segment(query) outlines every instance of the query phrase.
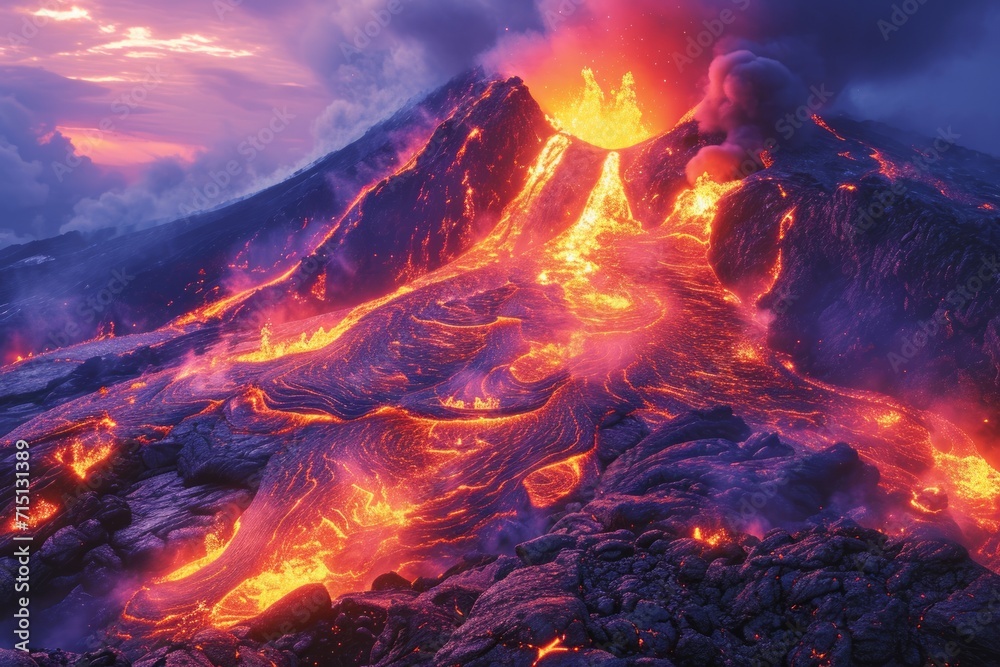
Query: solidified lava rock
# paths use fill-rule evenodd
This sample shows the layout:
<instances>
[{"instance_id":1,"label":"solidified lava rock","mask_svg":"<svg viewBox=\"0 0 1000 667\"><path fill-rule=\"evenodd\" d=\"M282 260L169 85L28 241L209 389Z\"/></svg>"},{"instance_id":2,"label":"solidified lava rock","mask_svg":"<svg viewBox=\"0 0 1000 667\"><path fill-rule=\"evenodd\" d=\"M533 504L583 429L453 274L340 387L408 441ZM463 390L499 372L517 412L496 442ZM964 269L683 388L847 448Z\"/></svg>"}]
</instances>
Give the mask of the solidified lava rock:
<instances>
[{"instance_id":1,"label":"solidified lava rock","mask_svg":"<svg viewBox=\"0 0 1000 667\"><path fill-rule=\"evenodd\" d=\"M749 178L722 203L713 230L710 258L719 278L728 287L775 314L769 325L769 347L791 354L797 368L834 384L864 388L902 397L908 404L942 411L956 400L971 423L991 433L983 441L995 443L1000 401L997 379L1000 371L1000 231L997 210L996 162L996 158L952 145L931 161L926 157L934 140L902 135L878 124L839 119L833 122L842 139L822 131L803 150L782 150L772 167ZM993 461L1000 460L1000 451L992 451Z\"/></svg>"},{"instance_id":2,"label":"solidified lava rock","mask_svg":"<svg viewBox=\"0 0 1000 667\"><path fill-rule=\"evenodd\" d=\"M470 665L475 666L650 665L686 667L760 665L1000 665L1000 577L973 562L964 548L950 541L891 537L851 520L884 503L873 469L844 444L813 453L802 452L768 434L754 433L726 408L680 417L633 443L604 470L590 501L555 516L549 532L516 547L517 557L472 557L437 580L425 580L418 588L392 572L380 577L374 591L343 596L331 604L322 585L301 588L252 621L227 631L212 629L134 659L134 666L213 665L217 667L320 665ZM128 665L119 654L104 652L100 658L35 654L34 663L19 655L22 665L89 664ZM759 495L765 500L742 507L738 499Z\"/></svg>"}]
</instances>

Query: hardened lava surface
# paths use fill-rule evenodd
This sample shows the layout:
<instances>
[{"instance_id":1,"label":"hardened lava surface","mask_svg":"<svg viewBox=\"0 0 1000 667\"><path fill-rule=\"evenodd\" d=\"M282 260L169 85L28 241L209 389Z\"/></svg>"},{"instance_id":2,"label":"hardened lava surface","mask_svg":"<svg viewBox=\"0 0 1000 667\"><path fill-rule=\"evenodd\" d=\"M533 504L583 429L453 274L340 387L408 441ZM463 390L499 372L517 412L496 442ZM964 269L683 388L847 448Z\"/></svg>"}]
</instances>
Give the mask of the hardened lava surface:
<instances>
[{"instance_id":1,"label":"hardened lava surface","mask_svg":"<svg viewBox=\"0 0 1000 667\"><path fill-rule=\"evenodd\" d=\"M997 660L1000 474L983 458L981 434L946 419L895 385L878 394L800 362L820 338L785 351L782 338L808 315L831 327L823 313L852 294L804 281L816 221L839 210L811 204L833 174L792 151L739 184L686 183L685 165L709 141L693 122L627 151L604 151L550 128L520 81L458 82L444 122L426 131L407 160L380 162L386 172L309 229L287 261L224 282L166 323L129 336L107 336L3 367L4 430L33 446L36 550L32 562L42 646L75 651L37 653L35 664L236 665L498 664L861 665L994 664ZM887 166L902 149L862 126L817 129L813 150L822 157L849 141L887 146L856 158L845 183L906 180ZM0 594L12 603L14 561L0 561ZM903 277L877 265L880 284L906 291ZM888 295L860 317L877 319ZM984 365L976 382L988 406Z\"/></svg>"},{"instance_id":2,"label":"hardened lava surface","mask_svg":"<svg viewBox=\"0 0 1000 667\"><path fill-rule=\"evenodd\" d=\"M993 619L1000 604L1000 577L972 561L964 549L952 541L899 539L861 526L851 516L867 516L888 503L875 470L845 443L802 455L773 434L754 432L726 407L682 416L651 431L636 417L617 415L600 428L596 454L602 462L600 480L551 517L554 522L545 534L517 545L514 556L469 553L443 575L410 581L393 572L375 578L370 592L344 595L332 602L326 588L317 583L297 589L260 616L228 629L203 629L186 642L173 642L130 662L114 648L87 653L87 664L146 667L161 665L477 665L803 665L860 665L995 664L1000 658L1000 639ZM75 664L76 655L36 654L37 666ZM757 536L730 527L783 523Z\"/></svg>"}]
</instances>

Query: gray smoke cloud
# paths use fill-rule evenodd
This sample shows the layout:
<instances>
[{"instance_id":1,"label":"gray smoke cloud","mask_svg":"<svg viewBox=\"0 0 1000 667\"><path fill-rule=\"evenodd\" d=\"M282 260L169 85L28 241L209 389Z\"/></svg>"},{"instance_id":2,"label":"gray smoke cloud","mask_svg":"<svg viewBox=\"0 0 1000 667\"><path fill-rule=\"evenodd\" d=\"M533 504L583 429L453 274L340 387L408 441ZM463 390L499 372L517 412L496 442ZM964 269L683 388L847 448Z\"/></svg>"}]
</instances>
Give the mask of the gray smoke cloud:
<instances>
[{"instance_id":1,"label":"gray smoke cloud","mask_svg":"<svg viewBox=\"0 0 1000 667\"><path fill-rule=\"evenodd\" d=\"M960 118L975 128L976 148L1000 153L1000 133L991 119L998 94L994 87L972 84L988 80L996 62L988 38L990 27L1000 27L1000 10L988 0L962 0L946 3L929 0L904 0L895 4L855 0L833 3L822 0L757 0L746 9L750 20L741 22L719 40L697 117L705 130L727 133L723 145L704 149L688 164L688 178L692 180L707 172L719 181L741 176L740 165L767 146L768 139L798 140L803 134L782 131L782 118L806 108L816 112L820 106L857 116L892 121L905 128L933 133L935 127L952 124ZM960 91L951 86L947 103L943 103L940 78L933 78L931 73L958 65L969 85ZM725 0L704 0L701 4L710 16L731 6Z\"/></svg>"}]
</instances>

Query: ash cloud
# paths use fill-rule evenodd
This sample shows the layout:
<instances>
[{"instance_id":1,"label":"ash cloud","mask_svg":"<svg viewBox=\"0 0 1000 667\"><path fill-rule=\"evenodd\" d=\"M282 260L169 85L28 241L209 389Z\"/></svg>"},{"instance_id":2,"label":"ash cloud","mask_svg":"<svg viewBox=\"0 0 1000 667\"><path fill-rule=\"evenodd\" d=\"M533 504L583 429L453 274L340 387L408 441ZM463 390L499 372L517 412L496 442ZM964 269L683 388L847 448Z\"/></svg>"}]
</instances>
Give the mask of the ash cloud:
<instances>
[{"instance_id":1,"label":"ash cloud","mask_svg":"<svg viewBox=\"0 0 1000 667\"><path fill-rule=\"evenodd\" d=\"M916 80L945 65L962 61L964 69L984 73L992 67L988 49L984 50L988 16L1000 16L987 0L966 0L949 3L915 0L887 4L858 0L836 3L818 1L760 0L746 10L751 21L741 22L719 40L697 117L706 130L726 132L724 145L704 149L688 166L689 178L707 172L720 180L736 177L739 161L762 149L782 117L809 103L808 87L819 87L836 92L876 87L903 79ZM890 99L871 94L865 101L843 94L829 107L833 111L848 111L857 116L879 117L878 106L896 109L894 120L901 125L931 131L917 103L904 112ZM977 87L971 86L948 100L952 115L976 105ZM913 85L908 92L911 103L916 97L939 104L940 93L929 83ZM982 148L1000 150L1000 134L994 130L976 135ZM702 2L708 16L730 7L724 0ZM935 119L946 123L948 114L936 113ZM984 117L979 125L996 126Z\"/></svg>"},{"instance_id":2,"label":"ash cloud","mask_svg":"<svg viewBox=\"0 0 1000 667\"><path fill-rule=\"evenodd\" d=\"M775 60L758 56L748 50L739 50L719 56L712 62L706 96L695 115L703 132L726 132L726 139L721 145L704 147L687 165L688 181L693 182L706 173L719 182L736 178L741 163L773 138L776 122L787 109L794 108L797 101L806 97L805 88L786 66Z\"/></svg>"},{"instance_id":3,"label":"ash cloud","mask_svg":"<svg viewBox=\"0 0 1000 667\"><path fill-rule=\"evenodd\" d=\"M525 39L553 43L571 33L580 39L567 41L578 50L600 43L590 37L640 25L663 35L665 42L645 34L622 53L597 54L650 70L644 81L663 81L679 104L695 102L696 79L709 68L708 55L680 74L671 56L673 32L695 33L727 9L737 16L713 41L716 59L698 117L707 127L727 134L726 144L699 156L692 169L724 170L732 156L755 149L773 133L774 122L807 101L809 88L821 85L840 94L829 110L878 119L930 134L951 124L976 147L1000 154L1000 133L992 116L1000 95L991 84L997 51L986 39L1000 27L1000 12L988 0L900 0L896 2L796 0L695 0L679 5L648 0L572 0L482 0L473 4L459 0L362 0L355 2L292 0L280 4L246 0L218 19L223 27L248 17L268 23L269 35L295 65L306 67L321 84L326 101L313 100L318 91L291 87L261 90L262 83L220 67L190 72L204 87L205 99L224 94L229 106L246 112L193 162L166 157L130 179L94 164L54 128L64 126L90 127L107 112L107 88L29 67L0 66L0 177L5 185L0 197L0 246L74 229L147 226L179 217L178 208L231 158L245 131L268 115L259 100L288 100L291 108L309 107L286 147L267 154L228 188L234 196L256 189L348 142L414 96L485 60L505 43L524 51ZM47 165L68 158L80 164L60 181ZM33 45L47 43L44 34Z\"/></svg>"},{"instance_id":4,"label":"ash cloud","mask_svg":"<svg viewBox=\"0 0 1000 667\"><path fill-rule=\"evenodd\" d=\"M61 226L72 217L74 206L81 201L123 184L122 178L95 165L89 158L78 155L72 142L56 129L57 120L70 110L70 120L87 117L97 110L92 98L104 92L100 86L64 78L41 69L9 66L0 68L0 222L0 246L56 234ZM53 170L52 164L74 164L74 168L63 171Z\"/></svg>"}]
</instances>

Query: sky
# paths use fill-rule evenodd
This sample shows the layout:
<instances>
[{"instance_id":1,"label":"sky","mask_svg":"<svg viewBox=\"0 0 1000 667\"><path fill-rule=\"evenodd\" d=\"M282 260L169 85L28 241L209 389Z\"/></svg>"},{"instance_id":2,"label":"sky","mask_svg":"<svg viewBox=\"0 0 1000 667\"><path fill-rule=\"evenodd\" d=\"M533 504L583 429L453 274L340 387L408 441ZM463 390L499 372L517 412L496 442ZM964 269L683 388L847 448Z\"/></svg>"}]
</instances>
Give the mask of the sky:
<instances>
[{"instance_id":1,"label":"sky","mask_svg":"<svg viewBox=\"0 0 1000 667\"><path fill-rule=\"evenodd\" d=\"M747 78L711 103L775 106L774 100L796 99L792 91L824 84L836 93L829 109L933 135L938 127L953 126L967 146L1000 155L995 67L1000 63L1000 46L988 37L1000 30L1000 9L985 0L841 0L411 0L0 0L0 247L73 231L140 228L179 217L183 209L211 207L269 183L351 140L411 98L478 64L524 79L547 112L568 103L583 85L581 69L591 67L602 85L614 88L626 72L632 72L645 120L653 132L666 131L688 110L706 99L711 64L738 50L754 54ZM234 159L241 167L239 176L212 198L201 196L213 175Z\"/></svg>"}]
</instances>

